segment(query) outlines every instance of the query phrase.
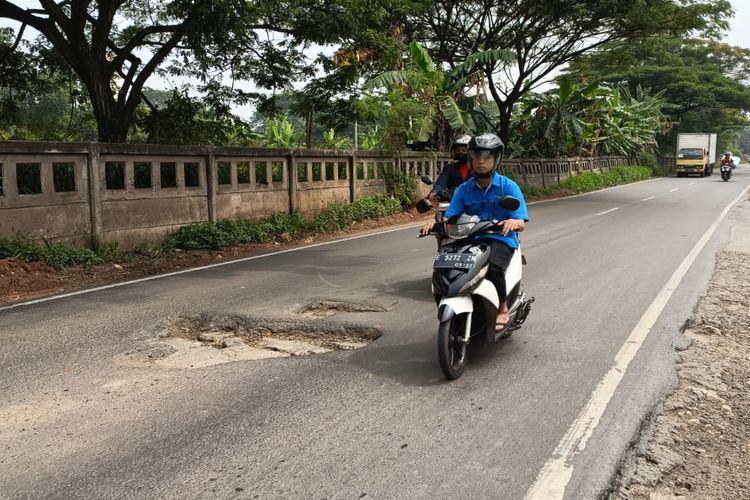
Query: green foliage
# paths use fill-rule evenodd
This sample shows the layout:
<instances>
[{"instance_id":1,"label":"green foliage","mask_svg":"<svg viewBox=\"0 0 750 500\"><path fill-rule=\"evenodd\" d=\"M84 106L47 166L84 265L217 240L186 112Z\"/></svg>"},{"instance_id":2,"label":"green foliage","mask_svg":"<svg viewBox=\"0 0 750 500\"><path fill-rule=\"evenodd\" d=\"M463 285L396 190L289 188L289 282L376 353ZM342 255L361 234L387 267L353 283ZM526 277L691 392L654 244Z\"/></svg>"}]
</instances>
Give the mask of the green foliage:
<instances>
[{"instance_id":1,"label":"green foliage","mask_svg":"<svg viewBox=\"0 0 750 500\"><path fill-rule=\"evenodd\" d=\"M638 87L635 97L626 89L614 89L592 85L583 86L566 78L559 80L559 87L543 94L533 94L523 99L517 108L512 121L514 136L509 146L509 153L515 156L529 156L552 157L584 155L588 156L609 155L633 156L655 150L657 137L668 128L662 110L664 103L660 96L649 96Z\"/></svg>"},{"instance_id":2,"label":"green foliage","mask_svg":"<svg viewBox=\"0 0 750 500\"><path fill-rule=\"evenodd\" d=\"M490 124L506 144L512 136L511 114L521 98L548 79L550 75L573 59L594 49L601 44L614 40L655 39L669 35L681 37L691 33L719 37L727 27L732 13L731 2L724 0L646 0L634 2L630 0L589 1L551 0L532 2L525 0L510 0L502 2L486 2L475 0L439 0L423 14L408 20L411 30L438 62L459 68L468 60L475 58L477 63L468 65L477 69L479 80L468 83L478 86L477 96L490 95L498 110L498 121ZM475 56L475 51L483 49L508 49L513 51L514 58L505 58L488 50Z\"/></svg>"},{"instance_id":3,"label":"green foliage","mask_svg":"<svg viewBox=\"0 0 750 500\"><path fill-rule=\"evenodd\" d=\"M415 177L407 174L401 169L394 167L389 167L384 170L384 175L388 192L400 205L403 209L407 209L415 204L417 192L417 181Z\"/></svg>"},{"instance_id":4,"label":"green foliage","mask_svg":"<svg viewBox=\"0 0 750 500\"><path fill-rule=\"evenodd\" d=\"M346 229L354 222L372 218L377 218L399 212L402 208L399 202L386 195L376 195L358 200L354 203L333 203L311 219L306 219L297 213L291 215L283 214L276 214L268 218L258 221L246 219L229 219L211 223L190 224L182 227L165 240L157 249L157 253L166 253L176 248L187 249L219 249L242 243L260 243L269 241L282 234L321 233Z\"/></svg>"},{"instance_id":5,"label":"green foliage","mask_svg":"<svg viewBox=\"0 0 750 500\"><path fill-rule=\"evenodd\" d=\"M750 110L750 88L746 84L750 76L750 49L735 47L711 40L670 37L660 37L625 42L611 43L571 64L570 74L582 80L613 86L621 86L636 94L639 88L658 90L664 102L664 113L673 127L670 133L659 139L662 154L674 152L677 134L687 132L715 132L719 134L719 149L730 149L737 144L737 134L747 123L746 113Z\"/></svg>"},{"instance_id":6,"label":"green foliage","mask_svg":"<svg viewBox=\"0 0 750 500\"><path fill-rule=\"evenodd\" d=\"M333 128L323 133L323 140L319 146L325 149L351 149L353 145L352 139L348 137L337 137Z\"/></svg>"},{"instance_id":7,"label":"green foliage","mask_svg":"<svg viewBox=\"0 0 750 500\"><path fill-rule=\"evenodd\" d=\"M629 183L647 179L652 176L652 171L649 167L641 166L626 167L615 167L604 173L586 172L567 178L559 185L559 189L572 191L576 193L583 193L617 185Z\"/></svg>"},{"instance_id":8,"label":"green foliage","mask_svg":"<svg viewBox=\"0 0 750 500\"><path fill-rule=\"evenodd\" d=\"M301 133L295 129L293 125L286 116L275 118L271 118L266 122L265 129L265 137L262 143L267 147L290 148L299 146L301 137Z\"/></svg>"},{"instance_id":9,"label":"green foliage","mask_svg":"<svg viewBox=\"0 0 750 500\"><path fill-rule=\"evenodd\" d=\"M0 259L9 258L15 258L27 262L33 262L40 261L56 268L79 264L96 264L104 261L97 253L89 249L75 247L61 243L55 243L47 241L40 243L24 237L20 237L12 240L0 239Z\"/></svg>"},{"instance_id":10,"label":"green foliage","mask_svg":"<svg viewBox=\"0 0 750 500\"><path fill-rule=\"evenodd\" d=\"M248 146L257 145L260 141L260 137L251 130L249 126L234 116L227 109L213 108L201 100L190 97L186 91L180 92L175 90L161 107L146 113L139 121L147 137L148 142L157 144L199 145Z\"/></svg>"},{"instance_id":11,"label":"green foliage","mask_svg":"<svg viewBox=\"0 0 750 500\"><path fill-rule=\"evenodd\" d=\"M385 140L393 149L399 149L405 145L431 142L439 149L445 149L448 141L448 132L474 132L475 126L469 113L460 107L457 100L463 96L466 79L462 78L463 68L461 74L444 71L437 66L426 50L420 43L414 41L409 45L410 55L406 69L386 71L366 82L364 89L372 93L367 96L379 98L381 106L369 106L369 110L378 118L384 119L387 131ZM380 90L381 93L371 94Z\"/></svg>"},{"instance_id":12,"label":"green foliage","mask_svg":"<svg viewBox=\"0 0 750 500\"><path fill-rule=\"evenodd\" d=\"M361 140L360 149L365 150L381 150L385 149L385 137L377 124L375 127L361 135L360 140Z\"/></svg>"}]
</instances>

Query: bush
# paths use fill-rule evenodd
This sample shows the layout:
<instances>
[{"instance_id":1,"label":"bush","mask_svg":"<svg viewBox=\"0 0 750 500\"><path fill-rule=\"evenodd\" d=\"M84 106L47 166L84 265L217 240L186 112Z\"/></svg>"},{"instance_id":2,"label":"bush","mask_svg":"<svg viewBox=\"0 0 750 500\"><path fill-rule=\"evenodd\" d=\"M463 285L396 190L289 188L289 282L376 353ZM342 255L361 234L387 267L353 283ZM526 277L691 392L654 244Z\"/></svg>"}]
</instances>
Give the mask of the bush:
<instances>
[{"instance_id":1,"label":"bush","mask_svg":"<svg viewBox=\"0 0 750 500\"><path fill-rule=\"evenodd\" d=\"M638 166L626 167L622 166L620 167L615 167L604 173L586 172L567 178L559 185L557 189L569 190L578 193L582 193L622 184L634 182L647 179L652 176L652 172L650 168L642 166Z\"/></svg>"},{"instance_id":2,"label":"bush","mask_svg":"<svg viewBox=\"0 0 750 500\"><path fill-rule=\"evenodd\" d=\"M33 241L27 237L20 237L12 240L0 239L0 259L7 258L14 258L27 262L41 261L53 267L58 268L78 264L98 264L104 260L92 250L84 248L78 248L62 243L55 243L47 241L40 243Z\"/></svg>"},{"instance_id":3,"label":"bush","mask_svg":"<svg viewBox=\"0 0 750 500\"><path fill-rule=\"evenodd\" d=\"M389 167L384 172L387 189L389 194L400 203L401 207L405 210L411 207L415 204L417 195L417 183L415 177L407 174L400 169L393 167Z\"/></svg>"},{"instance_id":4,"label":"bush","mask_svg":"<svg viewBox=\"0 0 750 500\"><path fill-rule=\"evenodd\" d=\"M260 243L269 241L282 234L321 233L346 229L354 222L388 215L402 211L399 201L385 195L377 195L363 198L352 204L346 203L335 203L328 206L311 219L305 219L299 212L292 215L277 214L259 221L244 219L235 220L231 219L213 223L207 222L183 226L154 249L155 254L167 253L177 248L186 249L219 249L241 243Z\"/></svg>"}]
</instances>

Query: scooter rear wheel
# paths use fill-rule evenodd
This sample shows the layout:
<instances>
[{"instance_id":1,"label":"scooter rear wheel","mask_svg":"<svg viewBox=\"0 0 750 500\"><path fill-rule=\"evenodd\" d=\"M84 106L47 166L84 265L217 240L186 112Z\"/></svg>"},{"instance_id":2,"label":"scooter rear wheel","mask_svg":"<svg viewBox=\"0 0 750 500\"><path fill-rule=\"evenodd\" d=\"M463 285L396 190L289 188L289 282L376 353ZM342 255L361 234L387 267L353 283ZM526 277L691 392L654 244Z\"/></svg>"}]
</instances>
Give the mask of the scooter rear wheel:
<instances>
[{"instance_id":1,"label":"scooter rear wheel","mask_svg":"<svg viewBox=\"0 0 750 500\"><path fill-rule=\"evenodd\" d=\"M448 380L454 380L461 377L466 366L468 358L468 352L467 345L463 340L465 329L465 324L469 314L461 314L446 321L440 323L438 335L438 355L441 369Z\"/></svg>"}]
</instances>

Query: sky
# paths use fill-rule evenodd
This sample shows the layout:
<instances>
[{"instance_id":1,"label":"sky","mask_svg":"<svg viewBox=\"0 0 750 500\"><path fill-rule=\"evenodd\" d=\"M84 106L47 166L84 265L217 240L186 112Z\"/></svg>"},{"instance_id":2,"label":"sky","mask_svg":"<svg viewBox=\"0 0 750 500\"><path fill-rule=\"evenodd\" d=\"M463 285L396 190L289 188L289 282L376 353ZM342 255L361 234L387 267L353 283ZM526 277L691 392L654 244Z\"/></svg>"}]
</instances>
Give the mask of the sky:
<instances>
[{"instance_id":1,"label":"sky","mask_svg":"<svg viewBox=\"0 0 750 500\"><path fill-rule=\"evenodd\" d=\"M750 7L750 0L729 0L735 11L735 16L730 25L730 30L724 41L732 45L750 49ZM160 89L171 89L181 86L183 82L168 81L158 76L154 76L148 81L147 86ZM11 0L14 4L27 8L36 8L40 5L38 0ZM245 107L234 110L243 117L247 117L251 112L250 108ZM9 26L13 27L17 29L18 25L5 19L0 19L0 27ZM252 84L248 83L241 83L236 86L248 90L253 90ZM318 46L310 56L313 59L321 49ZM37 34L32 30L28 30L29 35L32 33Z\"/></svg>"}]
</instances>

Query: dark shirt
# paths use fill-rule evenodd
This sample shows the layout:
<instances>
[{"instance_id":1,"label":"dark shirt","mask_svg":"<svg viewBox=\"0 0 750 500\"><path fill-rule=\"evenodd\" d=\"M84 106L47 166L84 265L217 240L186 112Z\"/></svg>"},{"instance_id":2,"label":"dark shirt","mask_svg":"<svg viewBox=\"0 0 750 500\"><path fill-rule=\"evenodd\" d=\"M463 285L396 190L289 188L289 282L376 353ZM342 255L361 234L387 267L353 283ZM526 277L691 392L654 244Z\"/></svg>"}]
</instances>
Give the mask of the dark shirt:
<instances>
[{"instance_id":1,"label":"dark shirt","mask_svg":"<svg viewBox=\"0 0 750 500\"><path fill-rule=\"evenodd\" d=\"M454 162L444 167L440 175L434 184L433 191L441 198L448 200L452 197L455 191L464 181L470 177L468 168L465 169L467 174L465 178L461 176L461 168L462 164L459 162Z\"/></svg>"}]
</instances>

